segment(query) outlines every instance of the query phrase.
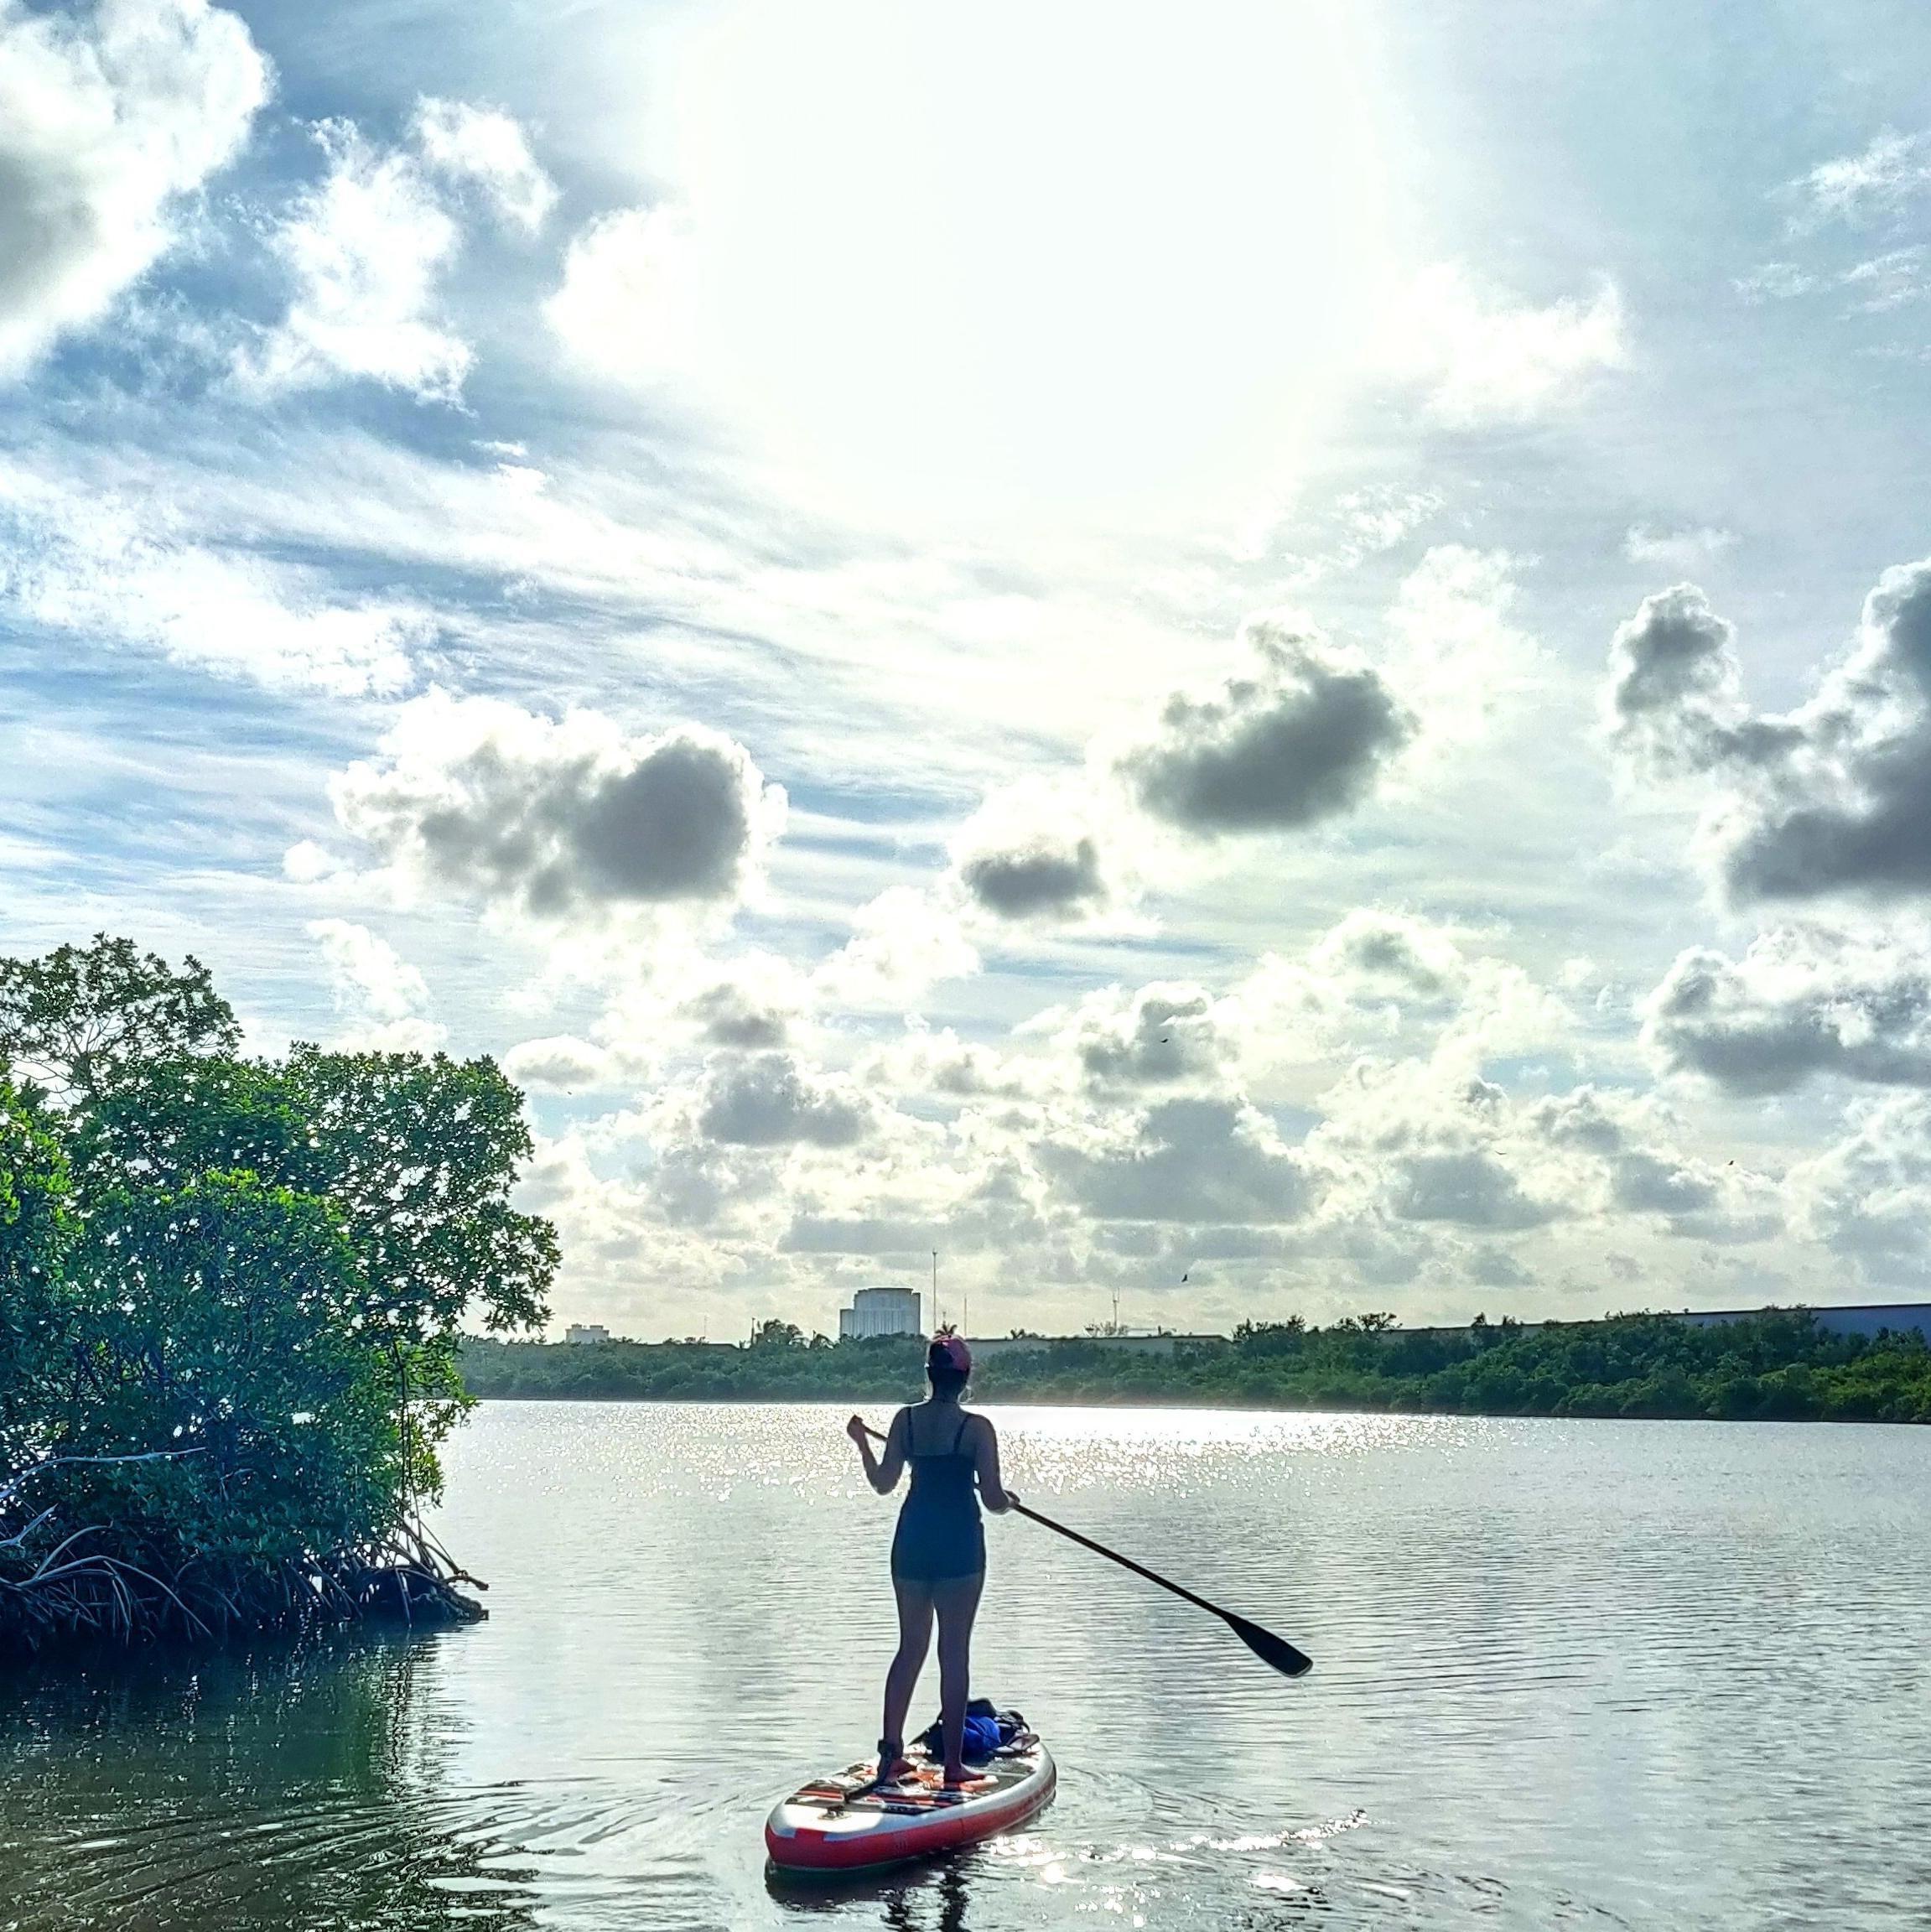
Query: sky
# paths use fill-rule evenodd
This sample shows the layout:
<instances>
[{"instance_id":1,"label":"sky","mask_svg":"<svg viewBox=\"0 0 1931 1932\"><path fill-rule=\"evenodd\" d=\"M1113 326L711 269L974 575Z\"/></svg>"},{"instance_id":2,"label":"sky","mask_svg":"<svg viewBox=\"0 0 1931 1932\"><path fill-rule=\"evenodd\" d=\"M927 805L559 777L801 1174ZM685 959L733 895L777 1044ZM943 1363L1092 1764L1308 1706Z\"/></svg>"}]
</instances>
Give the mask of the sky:
<instances>
[{"instance_id":1,"label":"sky","mask_svg":"<svg viewBox=\"0 0 1931 1932\"><path fill-rule=\"evenodd\" d=\"M919 1286L977 1333L1393 1313L1406 1323L1923 1296L1931 1227L1931 16L1903 0L1741 8L1731 1L1034 0L947 9L900 0L350 0L0 2L0 951L24 956L104 930L210 966L262 1053L292 1042L495 1057L525 1090L537 1151L517 1194L560 1231L555 1316L639 1336L738 1336L769 1315L824 1332L859 1285Z\"/></svg>"}]
</instances>

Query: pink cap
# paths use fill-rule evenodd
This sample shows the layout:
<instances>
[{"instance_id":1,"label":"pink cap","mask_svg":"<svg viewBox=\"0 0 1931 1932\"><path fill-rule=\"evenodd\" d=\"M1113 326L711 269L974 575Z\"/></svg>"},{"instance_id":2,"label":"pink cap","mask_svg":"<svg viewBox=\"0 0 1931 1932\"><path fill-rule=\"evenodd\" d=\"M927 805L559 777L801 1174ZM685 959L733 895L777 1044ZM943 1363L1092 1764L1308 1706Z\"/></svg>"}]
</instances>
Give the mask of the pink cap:
<instances>
[{"instance_id":1,"label":"pink cap","mask_svg":"<svg viewBox=\"0 0 1931 1932\"><path fill-rule=\"evenodd\" d=\"M972 1360L969 1350L963 1338L955 1334L947 1333L933 1337L929 1354L943 1353L950 1361L954 1368L962 1374L970 1374Z\"/></svg>"}]
</instances>

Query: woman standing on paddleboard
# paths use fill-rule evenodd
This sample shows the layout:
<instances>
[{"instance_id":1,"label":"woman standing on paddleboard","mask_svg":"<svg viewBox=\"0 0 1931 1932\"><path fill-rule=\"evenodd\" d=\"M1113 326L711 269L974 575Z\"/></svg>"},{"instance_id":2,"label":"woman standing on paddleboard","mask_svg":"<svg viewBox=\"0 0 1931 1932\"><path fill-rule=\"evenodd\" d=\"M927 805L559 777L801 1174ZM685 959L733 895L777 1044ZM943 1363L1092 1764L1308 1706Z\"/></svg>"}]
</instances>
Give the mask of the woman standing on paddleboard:
<instances>
[{"instance_id":1,"label":"woman standing on paddleboard","mask_svg":"<svg viewBox=\"0 0 1931 1932\"><path fill-rule=\"evenodd\" d=\"M972 1371L970 1353L962 1337L942 1333L930 1344L926 1367L932 1394L927 1401L898 1411L890 1425L882 1457L875 1457L863 1420L854 1415L847 1425L875 1492L888 1495L909 1463L912 1476L892 1545L891 1569L899 1616L900 1643L886 1677L878 1776L881 1784L911 1768L903 1757L905 1726L913 1692L929 1648L935 1614L938 1630L945 1783L952 1786L969 1781L962 1753L968 1690L970 1637L984 1581L985 1550L979 1504L1002 1514L1017 1500L1002 1483L996 1435L989 1420L960 1406Z\"/></svg>"}]
</instances>

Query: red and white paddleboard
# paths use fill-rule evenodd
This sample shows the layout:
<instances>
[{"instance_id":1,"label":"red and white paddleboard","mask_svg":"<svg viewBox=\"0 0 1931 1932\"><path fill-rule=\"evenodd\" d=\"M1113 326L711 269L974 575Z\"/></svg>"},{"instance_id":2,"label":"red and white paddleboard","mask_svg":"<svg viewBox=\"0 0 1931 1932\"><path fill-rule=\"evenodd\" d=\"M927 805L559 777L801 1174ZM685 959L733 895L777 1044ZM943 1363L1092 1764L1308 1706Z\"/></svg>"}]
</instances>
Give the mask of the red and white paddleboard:
<instances>
[{"instance_id":1,"label":"red and white paddleboard","mask_svg":"<svg viewBox=\"0 0 1931 1932\"><path fill-rule=\"evenodd\" d=\"M875 1766L866 1763L806 1785L774 1808L766 1826L766 1842L772 1862L783 1871L804 1872L853 1872L911 1861L976 1842L1023 1824L1049 1803L1056 1784L1055 1766L1042 1742L1029 1737L1017 1741L984 1766L972 1784L949 1791L943 1786L942 1767L915 1745L907 1754L915 1768L903 1779L875 1789L868 1784Z\"/></svg>"}]
</instances>

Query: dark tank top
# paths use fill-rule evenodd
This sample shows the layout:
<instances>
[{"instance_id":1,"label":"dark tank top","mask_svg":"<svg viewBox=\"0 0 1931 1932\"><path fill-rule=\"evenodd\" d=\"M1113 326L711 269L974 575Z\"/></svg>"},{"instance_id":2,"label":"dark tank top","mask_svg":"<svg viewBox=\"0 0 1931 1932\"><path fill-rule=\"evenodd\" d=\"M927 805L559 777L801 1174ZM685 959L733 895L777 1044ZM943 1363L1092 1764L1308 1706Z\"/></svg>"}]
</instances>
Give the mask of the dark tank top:
<instances>
[{"instance_id":1,"label":"dark tank top","mask_svg":"<svg viewBox=\"0 0 1931 1932\"><path fill-rule=\"evenodd\" d=\"M904 1411L910 1488L901 1509L893 1544L891 1568L895 1576L921 1581L942 1581L977 1574L985 1568L984 1535L976 1487L976 1456L964 1441L968 1416L960 1410L944 1447L920 1449L911 1410Z\"/></svg>"}]
</instances>

